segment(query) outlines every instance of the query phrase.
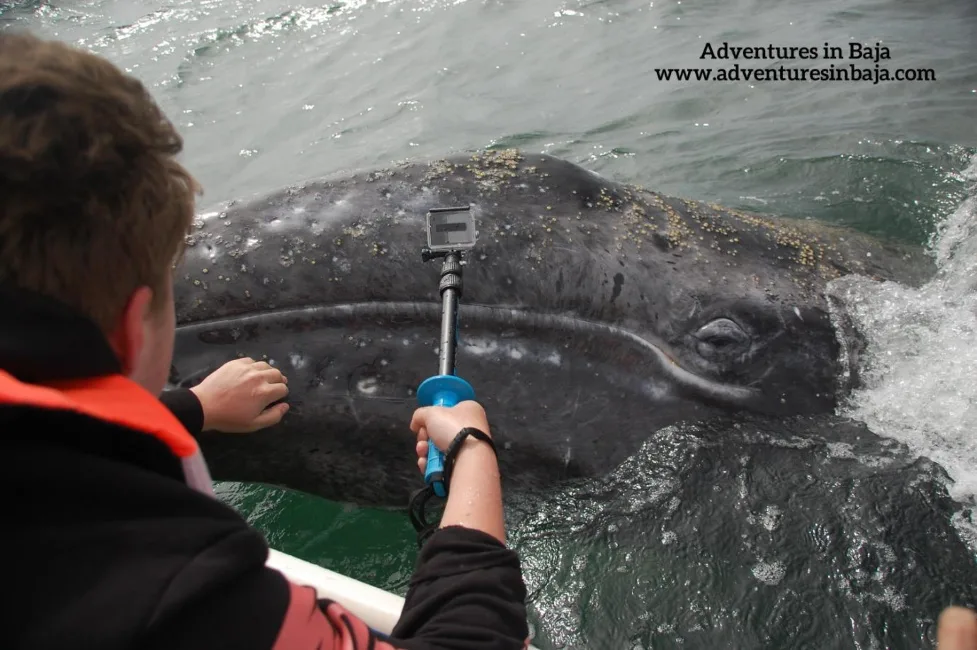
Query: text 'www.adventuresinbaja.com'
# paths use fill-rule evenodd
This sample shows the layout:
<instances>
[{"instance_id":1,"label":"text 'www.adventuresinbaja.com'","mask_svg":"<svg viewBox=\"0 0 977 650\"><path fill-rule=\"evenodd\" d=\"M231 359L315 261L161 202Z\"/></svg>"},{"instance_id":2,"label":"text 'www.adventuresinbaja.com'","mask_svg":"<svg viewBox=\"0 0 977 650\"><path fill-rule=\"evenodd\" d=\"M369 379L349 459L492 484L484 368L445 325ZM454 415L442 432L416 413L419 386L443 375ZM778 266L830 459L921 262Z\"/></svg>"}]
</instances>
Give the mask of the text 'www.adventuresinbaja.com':
<instances>
[{"instance_id":1,"label":"text 'www.adventuresinbaja.com'","mask_svg":"<svg viewBox=\"0 0 977 650\"><path fill-rule=\"evenodd\" d=\"M744 81L748 82L777 81L848 81L879 83L893 81L936 81L935 69L929 68L890 68L879 65L880 61L892 60L889 48L880 44L869 46L858 43L847 43L847 48L825 44L821 48L805 46L731 46L725 42L717 48L710 43L706 44L699 58L715 60L827 60L840 62L816 67L750 67L735 63L730 67L708 68L655 68L659 81ZM847 59L850 63L841 63Z\"/></svg>"}]
</instances>

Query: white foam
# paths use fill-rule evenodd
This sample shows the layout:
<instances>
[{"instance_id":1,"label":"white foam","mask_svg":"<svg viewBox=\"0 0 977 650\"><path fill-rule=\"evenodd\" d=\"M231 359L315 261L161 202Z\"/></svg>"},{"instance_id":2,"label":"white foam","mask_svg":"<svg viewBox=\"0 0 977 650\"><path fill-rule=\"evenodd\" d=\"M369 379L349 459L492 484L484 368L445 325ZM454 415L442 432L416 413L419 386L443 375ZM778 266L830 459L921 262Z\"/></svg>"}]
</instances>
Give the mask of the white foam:
<instances>
[{"instance_id":1,"label":"white foam","mask_svg":"<svg viewBox=\"0 0 977 650\"><path fill-rule=\"evenodd\" d=\"M772 532L778 528L782 513L778 507L770 505L768 505L760 518L761 525L767 530Z\"/></svg>"},{"instance_id":2,"label":"white foam","mask_svg":"<svg viewBox=\"0 0 977 650\"><path fill-rule=\"evenodd\" d=\"M877 434L899 440L921 456L925 456L943 466L954 480L949 493L958 500L968 500L977 494L977 381L973 378L977 367L977 197L972 187L970 195L939 227L931 245L939 269L935 278L918 290L890 282L878 283L862 277L848 276L830 283L828 291L840 299L856 328L866 339L867 348L859 362L865 387L855 392L842 412L863 421ZM969 182L977 181L977 156L962 176Z\"/></svg>"},{"instance_id":3,"label":"white foam","mask_svg":"<svg viewBox=\"0 0 977 650\"><path fill-rule=\"evenodd\" d=\"M977 514L974 507L966 508L954 514L950 520L959 533L961 538L968 546L971 552L977 553Z\"/></svg>"},{"instance_id":4,"label":"white foam","mask_svg":"<svg viewBox=\"0 0 977 650\"><path fill-rule=\"evenodd\" d=\"M853 451L853 447L851 444L842 442L826 443L829 456L833 458L854 459L855 455Z\"/></svg>"},{"instance_id":5,"label":"white foam","mask_svg":"<svg viewBox=\"0 0 977 650\"><path fill-rule=\"evenodd\" d=\"M869 594L872 599L887 605L894 611L900 611L905 609L905 596L890 585L884 585L881 595Z\"/></svg>"},{"instance_id":6,"label":"white foam","mask_svg":"<svg viewBox=\"0 0 977 650\"><path fill-rule=\"evenodd\" d=\"M777 561L768 562L760 561L752 569L753 576L758 580L766 584L771 586L779 584L786 574L786 568L783 562Z\"/></svg>"}]
</instances>

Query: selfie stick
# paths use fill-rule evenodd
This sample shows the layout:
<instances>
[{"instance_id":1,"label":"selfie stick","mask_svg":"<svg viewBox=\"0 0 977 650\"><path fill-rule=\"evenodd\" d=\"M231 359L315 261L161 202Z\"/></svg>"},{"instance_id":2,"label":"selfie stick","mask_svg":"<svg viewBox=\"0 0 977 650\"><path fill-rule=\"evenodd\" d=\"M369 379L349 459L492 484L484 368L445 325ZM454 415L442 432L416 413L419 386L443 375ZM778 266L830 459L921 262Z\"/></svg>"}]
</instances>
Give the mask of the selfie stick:
<instances>
[{"instance_id":1,"label":"selfie stick","mask_svg":"<svg viewBox=\"0 0 977 650\"><path fill-rule=\"evenodd\" d=\"M458 300L462 293L462 250L473 248L475 241L475 232L469 206L449 208L436 208L429 210L427 217L428 247L422 249L422 258L425 262L437 258L444 258L441 269L439 290L442 297L442 318L439 357L439 374L428 378L419 385L417 392L419 406L453 406L461 402L475 399L474 389L468 382L454 374L458 324ZM424 480L427 485L432 486L436 495L443 498L447 495L447 486L443 483L444 455L430 439Z\"/></svg>"}]
</instances>

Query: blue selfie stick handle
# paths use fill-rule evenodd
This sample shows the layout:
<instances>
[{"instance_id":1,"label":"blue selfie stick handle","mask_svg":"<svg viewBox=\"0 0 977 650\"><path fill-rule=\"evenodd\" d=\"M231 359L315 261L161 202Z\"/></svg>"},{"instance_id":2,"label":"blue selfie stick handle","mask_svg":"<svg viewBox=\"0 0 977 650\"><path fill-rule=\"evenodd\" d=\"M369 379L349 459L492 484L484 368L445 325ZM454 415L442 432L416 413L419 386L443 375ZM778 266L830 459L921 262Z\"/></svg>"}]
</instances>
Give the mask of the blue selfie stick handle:
<instances>
[{"instance_id":1,"label":"blue selfie stick handle","mask_svg":"<svg viewBox=\"0 0 977 650\"><path fill-rule=\"evenodd\" d=\"M466 380L454 375L438 375L430 377L420 384L417 391L417 398L420 406L442 406L451 407L461 402L475 399L475 393L473 388ZM447 493L443 482L444 454L429 440L428 454L424 480L426 484L433 486L436 495L443 498Z\"/></svg>"}]
</instances>

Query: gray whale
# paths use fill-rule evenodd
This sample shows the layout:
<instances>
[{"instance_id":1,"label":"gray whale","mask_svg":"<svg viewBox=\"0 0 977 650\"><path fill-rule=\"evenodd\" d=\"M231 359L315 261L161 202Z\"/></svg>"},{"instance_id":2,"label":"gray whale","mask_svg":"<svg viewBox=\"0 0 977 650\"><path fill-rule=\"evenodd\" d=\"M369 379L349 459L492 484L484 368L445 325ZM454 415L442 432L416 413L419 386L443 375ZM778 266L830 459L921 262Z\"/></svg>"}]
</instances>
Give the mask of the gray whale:
<instances>
[{"instance_id":1,"label":"gray whale","mask_svg":"<svg viewBox=\"0 0 977 650\"><path fill-rule=\"evenodd\" d=\"M457 366L489 413L506 487L542 487L567 478L598 475L618 466L664 425L744 412L775 417L831 411L857 378L850 370L859 342L844 321L832 322L824 289L829 280L851 273L918 286L935 271L924 251L809 220L781 219L673 197L607 179L577 165L549 156L505 150L401 165L302 183L267 196L199 216L176 276L177 334L171 385L191 386L225 361L243 355L269 359L289 377L291 409L279 426L251 435L204 434L200 439L214 478L281 485L336 500L376 506L402 506L421 484L408 425L418 383L436 373L440 317L439 262L421 262L425 212L432 207L471 205L480 237L465 266Z\"/></svg>"}]
</instances>

